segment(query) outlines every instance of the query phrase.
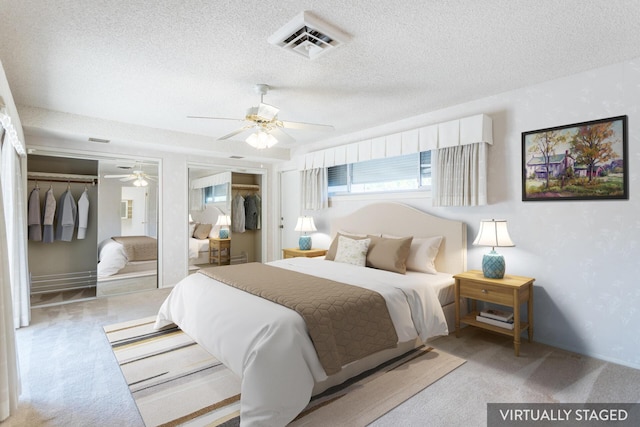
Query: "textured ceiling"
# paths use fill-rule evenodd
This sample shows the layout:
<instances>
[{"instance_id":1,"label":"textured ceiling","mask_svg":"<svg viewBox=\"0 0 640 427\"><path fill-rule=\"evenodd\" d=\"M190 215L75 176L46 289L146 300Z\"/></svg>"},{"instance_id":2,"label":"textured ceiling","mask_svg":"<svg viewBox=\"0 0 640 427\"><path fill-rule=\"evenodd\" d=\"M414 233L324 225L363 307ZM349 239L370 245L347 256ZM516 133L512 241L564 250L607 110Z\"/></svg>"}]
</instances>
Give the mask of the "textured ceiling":
<instances>
[{"instance_id":1,"label":"textured ceiling","mask_svg":"<svg viewBox=\"0 0 640 427\"><path fill-rule=\"evenodd\" d=\"M640 2L636 0L546 0L530 1L498 0L348 1L224 0L208 1L88 0L0 0L0 55L27 133L41 128L83 138L91 136L134 142L140 126L153 129L156 135L169 131L167 139L187 147L191 144L231 154L245 150L242 142L221 143L215 139L237 128L239 122L186 119L187 115L243 118L246 108L258 104L260 97L252 90L255 83L266 83L273 87L264 101L280 108L279 119L334 125L335 132L288 131L298 145L336 137L482 97L640 56ZM348 43L312 61L268 44L267 38L304 9L350 35ZM96 118L116 123L102 127L101 135L84 135L95 128ZM83 131L83 116L91 118ZM53 111L77 115L67 117Z\"/></svg>"}]
</instances>

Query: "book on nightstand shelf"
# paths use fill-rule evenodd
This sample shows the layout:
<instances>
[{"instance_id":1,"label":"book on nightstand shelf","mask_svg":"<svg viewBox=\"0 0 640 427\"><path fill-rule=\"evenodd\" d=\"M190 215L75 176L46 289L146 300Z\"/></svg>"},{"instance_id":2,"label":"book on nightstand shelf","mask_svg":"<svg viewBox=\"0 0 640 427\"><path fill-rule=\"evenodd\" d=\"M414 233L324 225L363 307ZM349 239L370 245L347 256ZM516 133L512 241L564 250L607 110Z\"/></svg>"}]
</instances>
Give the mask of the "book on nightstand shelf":
<instances>
[{"instance_id":1,"label":"book on nightstand shelf","mask_svg":"<svg viewBox=\"0 0 640 427\"><path fill-rule=\"evenodd\" d=\"M487 309L480 312L480 316L497 320L505 322L513 321L513 313L511 312L501 310L497 309Z\"/></svg>"},{"instance_id":2,"label":"book on nightstand shelf","mask_svg":"<svg viewBox=\"0 0 640 427\"><path fill-rule=\"evenodd\" d=\"M498 320L482 316L482 315L478 314L476 317L476 320L485 323L489 324L503 328L513 330L514 327L513 320L505 321Z\"/></svg>"}]
</instances>

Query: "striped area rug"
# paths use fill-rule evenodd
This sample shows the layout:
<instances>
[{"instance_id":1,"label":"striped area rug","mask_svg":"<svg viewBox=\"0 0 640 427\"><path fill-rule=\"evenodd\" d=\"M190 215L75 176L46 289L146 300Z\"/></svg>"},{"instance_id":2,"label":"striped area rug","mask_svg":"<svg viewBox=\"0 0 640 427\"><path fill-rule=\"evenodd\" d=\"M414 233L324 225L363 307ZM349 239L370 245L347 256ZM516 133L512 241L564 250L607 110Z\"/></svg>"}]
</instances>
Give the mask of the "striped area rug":
<instances>
[{"instance_id":1,"label":"striped area rug","mask_svg":"<svg viewBox=\"0 0 640 427\"><path fill-rule=\"evenodd\" d=\"M177 328L153 331L155 316L103 327L108 339L146 426L215 426L230 427L239 425L240 379L206 351ZM363 374L312 399L308 407L289 425L294 426L337 425L363 426L375 420L464 363L464 360L435 349L422 347Z\"/></svg>"}]
</instances>

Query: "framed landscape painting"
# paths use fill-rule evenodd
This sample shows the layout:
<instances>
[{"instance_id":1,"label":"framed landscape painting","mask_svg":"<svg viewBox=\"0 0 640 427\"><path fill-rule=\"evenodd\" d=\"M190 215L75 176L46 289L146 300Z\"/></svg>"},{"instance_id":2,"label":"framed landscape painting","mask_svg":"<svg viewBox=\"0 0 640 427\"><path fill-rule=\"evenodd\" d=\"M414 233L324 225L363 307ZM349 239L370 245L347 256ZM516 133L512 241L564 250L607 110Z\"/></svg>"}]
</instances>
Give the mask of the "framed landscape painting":
<instances>
[{"instance_id":1,"label":"framed landscape painting","mask_svg":"<svg viewBox=\"0 0 640 427\"><path fill-rule=\"evenodd\" d=\"M522 132L522 201L595 200L628 199L627 115L526 132Z\"/></svg>"}]
</instances>

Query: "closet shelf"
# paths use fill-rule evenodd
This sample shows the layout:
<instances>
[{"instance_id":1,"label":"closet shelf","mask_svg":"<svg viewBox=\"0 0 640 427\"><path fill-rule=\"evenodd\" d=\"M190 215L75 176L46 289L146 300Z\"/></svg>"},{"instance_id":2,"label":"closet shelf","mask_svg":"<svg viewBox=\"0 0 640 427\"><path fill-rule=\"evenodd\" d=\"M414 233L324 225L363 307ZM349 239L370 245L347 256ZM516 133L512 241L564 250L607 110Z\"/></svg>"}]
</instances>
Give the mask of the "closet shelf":
<instances>
[{"instance_id":1,"label":"closet shelf","mask_svg":"<svg viewBox=\"0 0 640 427\"><path fill-rule=\"evenodd\" d=\"M27 176L28 180L35 181L58 182L67 182L90 183L94 185L97 184L98 176L94 175L65 174L60 173L38 172L28 172Z\"/></svg>"}]
</instances>

